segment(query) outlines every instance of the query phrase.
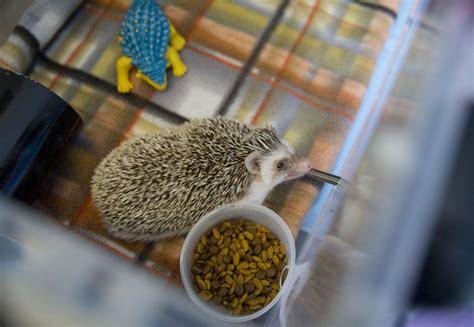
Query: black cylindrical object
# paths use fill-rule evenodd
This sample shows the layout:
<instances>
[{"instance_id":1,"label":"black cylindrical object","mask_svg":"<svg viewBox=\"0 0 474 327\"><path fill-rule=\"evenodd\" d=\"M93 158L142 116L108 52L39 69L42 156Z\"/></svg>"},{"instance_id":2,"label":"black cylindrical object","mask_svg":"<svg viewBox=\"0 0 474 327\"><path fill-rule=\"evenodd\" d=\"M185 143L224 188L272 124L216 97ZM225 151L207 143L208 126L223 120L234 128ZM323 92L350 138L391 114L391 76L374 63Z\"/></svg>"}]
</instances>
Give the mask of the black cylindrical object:
<instances>
[{"instance_id":1,"label":"black cylindrical object","mask_svg":"<svg viewBox=\"0 0 474 327\"><path fill-rule=\"evenodd\" d=\"M0 192L8 196L27 202L34 200L38 185L52 168L59 157L82 123L81 119L74 109L58 96L40 84L22 75L0 68Z\"/></svg>"}]
</instances>

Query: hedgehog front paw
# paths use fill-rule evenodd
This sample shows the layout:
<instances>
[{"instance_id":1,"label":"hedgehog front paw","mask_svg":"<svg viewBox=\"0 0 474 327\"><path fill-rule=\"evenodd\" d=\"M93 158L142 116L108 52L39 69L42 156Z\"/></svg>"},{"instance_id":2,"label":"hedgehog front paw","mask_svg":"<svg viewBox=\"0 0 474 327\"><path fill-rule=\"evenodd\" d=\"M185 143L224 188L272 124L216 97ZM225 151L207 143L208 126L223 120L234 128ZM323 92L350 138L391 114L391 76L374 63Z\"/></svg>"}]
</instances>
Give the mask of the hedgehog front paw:
<instances>
[{"instance_id":1,"label":"hedgehog front paw","mask_svg":"<svg viewBox=\"0 0 474 327\"><path fill-rule=\"evenodd\" d=\"M133 88L133 84L128 80L124 81L120 81L117 86L117 89L119 93L129 93Z\"/></svg>"},{"instance_id":2,"label":"hedgehog front paw","mask_svg":"<svg viewBox=\"0 0 474 327\"><path fill-rule=\"evenodd\" d=\"M180 35L178 34L176 34L172 36L170 42L173 48L175 48L177 51L182 50L186 43L186 40Z\"/></svg>"},{"instance_id":3,"label":"hedgehog front paw","mask_svg":"<svg viewBox=\"0 0 474 327\"><path fill-rule=\"evenodd\" d=\"M186 65L181 63L182 64L173 65L172 69L174 77L180 77L184 75L187 71L188 69Z\"/></svg>"}]
</instances>

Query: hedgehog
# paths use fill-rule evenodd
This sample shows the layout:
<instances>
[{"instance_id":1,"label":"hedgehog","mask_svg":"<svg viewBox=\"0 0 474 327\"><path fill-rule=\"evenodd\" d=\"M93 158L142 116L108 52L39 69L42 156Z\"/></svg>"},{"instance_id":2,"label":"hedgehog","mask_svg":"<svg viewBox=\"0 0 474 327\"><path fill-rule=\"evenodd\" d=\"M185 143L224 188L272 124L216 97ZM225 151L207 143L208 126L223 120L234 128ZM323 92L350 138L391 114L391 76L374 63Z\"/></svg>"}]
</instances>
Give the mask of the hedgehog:
<instances>
[{"instance_id":1,"label":"hedgehog","mask_svg":"<svg viewBox=\"0 0 474 327\"><path fill-rule=\"evenodd\" d=\"M152 241L169 238L185 234L207 213L226 204L239 203L252 203L261 204L269 192L280 183L303 176L312 168L309 159L296 156L293 147L283 140L277 137L275 129L271 127L259 128L221 117L194 120L158 133L135 137L130 139L111 151L96 168L91 181L91 189L93 201L110 233L119 238L129 241L141 240Z\"/></svg>"}]
</instances>

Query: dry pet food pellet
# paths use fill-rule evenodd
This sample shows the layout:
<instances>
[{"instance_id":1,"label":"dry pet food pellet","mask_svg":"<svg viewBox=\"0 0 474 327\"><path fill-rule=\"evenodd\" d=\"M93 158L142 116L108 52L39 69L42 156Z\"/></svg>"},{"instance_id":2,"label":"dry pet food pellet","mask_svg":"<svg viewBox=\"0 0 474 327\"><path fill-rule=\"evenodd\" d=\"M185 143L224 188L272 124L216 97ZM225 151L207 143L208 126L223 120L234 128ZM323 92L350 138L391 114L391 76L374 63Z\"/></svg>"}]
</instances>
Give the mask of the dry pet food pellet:
<instances>
[{"instance_id":1,"label":"dry pet food pellet","mask_svg":"<svg viewBox=\"0 0 474 327\"><path fill-rule=\"evenodd\" d=\"M243 219L226 221L216 226L201 236L193 254L193 264L191 268L192 278L195 288L201 298L227 310L234 315L250 314L263 308L276 296L279 290L280 276L286 277L281 273L287 262L286 253L286 248L275 235L263 226Z\"/></svg>"}]
</instances>

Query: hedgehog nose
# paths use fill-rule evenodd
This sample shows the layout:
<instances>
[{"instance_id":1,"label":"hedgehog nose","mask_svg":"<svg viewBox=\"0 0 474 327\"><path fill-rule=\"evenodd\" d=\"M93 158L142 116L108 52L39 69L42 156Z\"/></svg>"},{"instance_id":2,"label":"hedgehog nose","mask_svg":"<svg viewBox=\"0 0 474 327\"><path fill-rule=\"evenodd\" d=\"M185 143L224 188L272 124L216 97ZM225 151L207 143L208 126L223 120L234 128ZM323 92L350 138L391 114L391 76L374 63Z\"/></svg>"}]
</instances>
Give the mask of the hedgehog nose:
<instances>
[{"instance_id":1,"label":"hedgehog nose","mask_svg":"<svg viewBox=\"0 0 474 327\"><path fill-rule=\"evenodd\" d=\"M303 159L303 165L306 169L310 170L312 169L312 165L311 161L307 159Z\"/></svg>"}]
</instances>

